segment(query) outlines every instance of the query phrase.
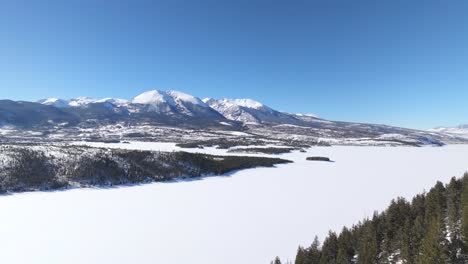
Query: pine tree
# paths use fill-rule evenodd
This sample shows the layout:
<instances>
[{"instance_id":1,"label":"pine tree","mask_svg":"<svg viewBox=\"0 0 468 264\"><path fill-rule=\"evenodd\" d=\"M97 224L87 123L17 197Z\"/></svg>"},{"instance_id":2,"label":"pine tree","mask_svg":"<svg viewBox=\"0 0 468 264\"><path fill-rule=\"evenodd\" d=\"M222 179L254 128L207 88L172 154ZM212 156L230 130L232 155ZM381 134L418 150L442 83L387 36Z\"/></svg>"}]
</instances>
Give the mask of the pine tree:
<instances>
[{"instance_id":1,"label":"pine tree","mask_svg":"<svg viewBox=\"0 0 468 264\"><path fill-rule=\"evenodd\" d=\"M433 219L437 219L443 221L445 217L444 217L446 206L445 188L441 182L437 182L437 184L431 190L427 195L426 200L426 210L425 214L426 220L426 224L429 224Z\"/></svg>"},{"instance_id":2,"label":"pine tree","mask_svg":"<svg viewBox=\"0 0 468 264\"><path fill-rule=\"evenodd\" d=\"M348 264L352 263L352 260L355 254L355 251L353 246L352 235L348 228L344 227L341 233L338 238L338 252L336 262L338 264Z\"/></svg>"},{"instance_id":3,"label":"pine tree","mask_svg":"<svg viewBox=\"0 0 468 264\"><path fill-rule=\"evenodd\" d=\"M279 257L276 257L274 261L271 262L271 264L281 264L281 261Z\"/></svg>"},{"instance_id":4,"label":"pine tree","mask_svg":"<svg viewBox=\"0 0 468 264\"><path fill-rule=\"evenodd\" d=\"M411 220L408 218L405 222L403 229L402 235L401 250L401 254L400 259L403 260L403 263L408 264L413 264L415 263L414 234L413 226Z\"/></svg>"},{"instance_id":5,"label":"pine tree","mask_svg":"<svg viewBox=\"0 0 468 264\"><path fill-rule=\"evenodd\" d=\"M358 264L375 264L377 261L378 249L378 245L377 241L376 232L371 222L365 224L364 229L360 243L358 254Z\"/></svg>"},{"instance_id":6,"label":"pine tree","mask_svg":"<svg viewBox=\"0 0 468 264\"><path fill-rule=\"evenodd\" d=\"M460 230L461 250L461 254L460 258L465 261L468 262L468 175L466 172L462 180L462 184L461 203L460 205L461 209L461 226Z\"/></svg>"},{"instance_id":7,"label":"pine tree","mask_svg":"<svg viewBox=\"0 0 468 264\"><path fill-rule=\"evenodd\" d=\"M385 229L383 233L383 241L381 251L381 259L394 259L399 257L399 252L401 253L402 244L404 239L403 228L407 220L411 214L411 208L409 203L403 198L399 198L396 200L392 200L392 201L388 209L382 214L383 222L382 224L385 225Z\"/></svg>"},{"instance_id":8,"label":"pine tree","mask_svg":"<svg viewBox=\"0 0 468 264\"><path fill-rule=\"evenodd\" d=\"M299 248L298 248L295 260L295 264L308 264L307 259L307 251L303 248L300 245Z\"/></svg>"},{"instance_id":9,"label":"pine tree","mask_svg":"<svg viewBox=\"0 0 468 264\"><path fill-rule=\"evenodd\" d=\"M464 264L465 262L460 257L460 250L463 245L461 238L461 232L460 228L461 220L461 194L463 185L461 181L452 178L449 184L446 189L447 197L447 226L450 237L450 242L448 245L448 256L450 264Z\"/></svg>"},{"instance_id":10,"label":"pine tree","mask_svg":"<svg viewBox=\"0 0 468 264\"><path fill-rule=\"evenodd\" d=\"M443 234L441 230L440 222L435 216L429 224L426 236L425 237L422 242L421 255L418 261L418 264L443 264L447 263L446 253L444 249L443 241L444 239Z\"/></svg>"},{"instance_id":11,"label":"pine tree","mask_svg":"<svg viewBox=\"0 0 468 264\"><path fill-rule=\"evenodd\" d=\"M456 179L457 178L452 178L449 184L446 189L447 197L447 212L448 226L452 239L458 235L460 214L461 212L460 207L462 186L462 182Z\"/></svg>"},{"instance_id":12,"label":"pine tree","mask_svg":"<svg viewBox=\"0 0 468 264\"><path fill-rule=\"evenodd\" d=\"M425 215L421 214L416 217L416 218L412 227L412 233L411 231L412 239L412 256L414 263L418 263L421 255L421 245L426 233L426 229L424 223L424 216Z\"/></svg>"},{"instance_id":13,"label":"pine tree","mask_svg":"<svg viewBox=\"0 0 468 264\"><path fill-rule=\"evenodd\" d=\"M320 264L321 255L320 244L318 237L316 236L311 246L308 251L307 258L307 264Z\"/></svg>"},{"instance_id":14,"label":"pine tree","mask_svg":"<svg viewBox=\"0 0 468 264\"><path fill-rule=\"evenodd\" d=\"M335 232L330 231L322 246L322 252L321 256L320 261L321 264L335 264L338 252L338 240L337 236Z\"/></svg>"}]
</instances>

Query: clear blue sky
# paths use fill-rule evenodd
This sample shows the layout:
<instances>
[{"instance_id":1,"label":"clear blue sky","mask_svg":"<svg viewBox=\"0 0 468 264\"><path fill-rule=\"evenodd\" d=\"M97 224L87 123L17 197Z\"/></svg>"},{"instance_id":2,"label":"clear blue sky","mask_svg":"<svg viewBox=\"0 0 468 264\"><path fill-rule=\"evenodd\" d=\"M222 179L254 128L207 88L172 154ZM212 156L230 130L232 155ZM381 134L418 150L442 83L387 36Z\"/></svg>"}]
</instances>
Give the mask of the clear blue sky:
<instances>
[{"instance_id":1,"label":"clear blue sky","mask_svg":"<svg viewBox=\"0 0 468 264\"><path fill-rule=\"evenodd\" d=\"M402 0L264 0L206 1L160 0L156 1L126 0L55 0L47 1L1 0L0 7L0 98L32 100L48 97L70 98L79 96L131 98L141 92L152 89L175 89L201 97L230 97L253 98L277 109L292 112L314 113L328 119L382 123L419 128L468 123L468 1Z\"/></svg>"}]
</instances>

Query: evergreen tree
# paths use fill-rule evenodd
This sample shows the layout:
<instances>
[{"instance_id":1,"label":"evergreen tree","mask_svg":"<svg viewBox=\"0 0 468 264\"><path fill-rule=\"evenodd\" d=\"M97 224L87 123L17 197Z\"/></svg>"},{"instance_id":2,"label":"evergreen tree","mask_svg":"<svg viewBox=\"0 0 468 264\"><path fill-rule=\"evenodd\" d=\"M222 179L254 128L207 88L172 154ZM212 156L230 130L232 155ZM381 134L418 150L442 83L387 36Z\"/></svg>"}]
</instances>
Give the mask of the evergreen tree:
<instances>
[{"instance_id":1,"label":"evergreen tree","mask_svg":"<svg viewBox=\"0 0 468 264\"><path fill-rule=\"evenodd\" d=\"M295 264L308 264L307 259L307 251L303 248L300 245L299 248L298 248L295 260Z\"/></svg>"},{"instance_id":2,"label":"evergreen tree","mask_svg":"<svg viewBox=\"0 0 468 264\"><path fill-rule=\"evenodd\" d=\"M318 237L316 236L311 246L308 251L307 258L307 264L320 264L321 256L320 243Z\"/></svg>"},{"instance_id":3,"label":"evergreen tree","mask_svg":"<svg viewBox=\"0 0 468 264\"><path fill-rule=\"evenodd\" d=\"M448 246L448 256L450 264L462 264L465 262L460 259L460 250L463 245L461 238L461 232L460 228L461 220L461 207L460 209L461 200L462 182L453 178L452 178L449 184L446 189L447 197L447 226L450 237L450 242Z\"/></svg>"},{"instance_id":4,"label":"evergreen tree","mask_svg":"<svg viewBox=\"0 0 468 264\"><path fill-rule=\"evenodd\" d=\"M468 175L466 172L462 180L462 184L461 203L460 208L461 206L461 226L460 230L461 250L461 259L466 261L467 263L468 261Z\"/></svg>"},{"instance_id":5,"label":"evergreen tree","mask_svg":"<svg viewBox=\"0 0 468 264\"><path fill-rule=\"evenodd\" d=\"M365 223L365 225L360 243L358 254L358 264L374 264L377 262L378 248L376 233L373 226L371 222Z\"/></svg>"},{"instance_id":6,"label":"evergreen tree","mask_svg":"<svg viewBox=\"0 0 468 264\"><path fill-rule=\"evenodd\" d=\"M321 252L320 264L335 264L338 252L338 240L337 236L335 232L330 231L327 238L324 241Z\"/></svg>"},{"instance_id":7,"label":"evergreen tree","mask_svg":"<svg viewBox=\"0 0 468 264\"><path fill-rule=\"evenodd\" d=\"M418 260L418 264L443 264L447 263L446 253L444 247L444 239L443 235L441 231L440 222L435 216L430 223L428 227L427 233L425 237L422 242L421 249L421 255Z\"/></svg>"},{"instance_id":8,"label":"evergreen tree","mask_svg":"<svg viewBox=\"0 0 468 264\"><path fill-rule=\"evenodd\" d=\"M348 228L344 227L341 233L338 238L338 252L336 262L338 264L348 264L352 263L352 260L355 254L355 251L353 245L353 239L352 234L349 230Z\"/></svg>"},{"instance_id":9,"label":"evergreen tree","mask_svg":"<svg viewBox=\"0 0 468 264\"><path fill-rule=\"evenodd\" d=\"M279 257L276 257L274 261L271 262L271 264L281 264L281 261Z\"/></svg>"},{"instance_id":10,"label":"evergreen tree","mask_svg":"<svg viewBox=\"0 0 468 264\"><path fill-rule=\"evenodd\" d=\"M403 229L402 235L401 252L400 259L406 264L414 264L415 262L415 257L416 253L415 249L414 232L412 223L410 219L408 218L405 222Z\"/></svg>"},{"instance_id":11,"label":"evergreen tree","mask_svg":"<svg viewBox=\"0 0 468 264\"><path fill-rule=\"evenodd\" d=\"M403 229L405 225L406 221L411 215L411 208L409 203L403 198L399 198L396 200L392 200L392 201L388 209L381 215L383 219L383 223L385 227L383 231L383 244L381 250L381 258L384 259L394 260L394 259L399 257L399 253L401 253L402 246L404 238Z\"/></svg>"},{"instance_id":12,"label":"evergreen tree","mask_svg":"<svg viewBox=\"0 0 468 264\"><path fill-rule=\"evenodd\" d=\"M459 222L461 210L460 211L461 196L462 186L463 186L461 181L456 180L456 178L452 178L449 184L446 189L447 197L447 214L448 226L450 234L452 239L457 237L459 234Z\"/></svg>"},{"instance_id":13,"label":"evergreen tree","mask_svg":"<svg viewBox=\"0 0 468 264\"><path fill-rule=\"evenodd\" d=\"M426 202L425 222L427 224L431 223L432 220L437 219L442 222L438 223L443 225L443 220L445 219L444 215L446 210L446 205L445 188L441 182L437 182L437 184L431 190L427 195Z\"/></svg>"}]
</instances>

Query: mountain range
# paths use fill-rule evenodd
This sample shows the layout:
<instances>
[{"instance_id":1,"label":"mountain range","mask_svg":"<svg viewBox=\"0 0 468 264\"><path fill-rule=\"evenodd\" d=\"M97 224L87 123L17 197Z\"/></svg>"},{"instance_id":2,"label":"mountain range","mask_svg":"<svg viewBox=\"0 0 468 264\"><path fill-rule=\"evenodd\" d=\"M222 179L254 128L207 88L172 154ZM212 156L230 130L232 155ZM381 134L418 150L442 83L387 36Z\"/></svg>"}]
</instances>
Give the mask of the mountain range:
<instances>
[{"instance_id":1,"label":"mountain range","mask_svg":"<svg viewBox=\"0 0 468 264\"><path fill-rule=\"evenodd\" d=\"M298 141L318 141L323 140L332 144L337 143L344 143L361 144L387 142L411 144L417 145L428 144L440 145L445 143L462 142L467 140L457 135L434 130L424 131L382 125L345 122L325 120L312 115L284 113L251 99L219 99L207 98L203 99L178 91L170 91L152 90L136 96L130 100L113 98L95 99L84 97L67 100L56 98L43 99L35 102L0 100L0 127L5 128L30 131L39 130L49 134L53 134L60 130L63 135L65 129L98 129L104 126L120 125L122 127L139 127L143 126L158 127L168 127L182 129L192 129L207 131L241 131L264 137L275 138L285 138Z\"/></svg>"},{"instance_id":2,"label":"mountain range","mask_svg":"<svg viewBox=\"0 0 468 264\"><path fill-rule=\"evenodd\" d=\"M454 135L452 136L467 138L468 140L468 124L465 124L454 127L439 127L431 129L429 131L438 133L442 133L448 135Z\"/></svg>"}]
</instances>

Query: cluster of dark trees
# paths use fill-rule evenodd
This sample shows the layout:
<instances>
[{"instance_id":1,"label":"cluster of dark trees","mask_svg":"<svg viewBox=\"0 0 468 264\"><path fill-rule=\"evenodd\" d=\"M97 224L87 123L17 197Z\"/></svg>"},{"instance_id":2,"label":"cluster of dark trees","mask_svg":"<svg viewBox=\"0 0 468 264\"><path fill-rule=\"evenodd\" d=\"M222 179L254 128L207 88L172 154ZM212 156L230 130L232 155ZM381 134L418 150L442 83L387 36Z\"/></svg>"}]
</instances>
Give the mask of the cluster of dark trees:
<instances>
[{"instance_id":1,"label":"cluster of dark trees","mask_svg":"<svg viewBox=\"0 0 468 264\"><path fill-rule=\"evenodd\" d=\"M194 148L215 147L215 146L219 149L228 149L233 147L246 146L263 146L267 144L271 143L268 138L264 138L259 136L250 136L252 137L229 138L219 138L180 143L176 144L178 146L184 148ZM312 145L317 146L322 146L326 145L329 146L328 144L320 141L318 142L308 142L306 145L304 142L293 140L281 140L280 145L290 146L294 149L299 148L310 148Z\"/></svg>"},{"instance_id":2,"label":"cluster of dark trees","mask_svg":"<svg viewBox=\"0 0 468 264\"><path fill-rule=\"evenodd\" d=\"M307 157L306 160L311 161L324 161L328 162L332 161L329 159L331 158L318 156L315 156L311 157Z\"/></svg>"},{"instance_id":3,"label":"cluster of dark trees","mask_svg":"<svg viewBox=\"0 0 468 264\"><path fill-rule=\"evenodd\" d=\"M52 147L2 146L1 150L0 175L0 192L15 192L39 190L49 190L72 186L110 186L123 184L173 180L182 177L198 177L204 175L220 175L235 170L262 166L266 167L290 161L274 158L229 156L217 156L180 152L159 152L111 149L100 149L74 146L62 147Z\"/></svg>"},{"instance_id":4,"label":"cluster of dark trees","mask_svg":"<svg viewBox=\"0 0 468 264\"><path fill-rule=\"evenodd\" d=\"M204 140L200 140L191 142L179 143L175 145L184 148L197 148L212 147L217 146L218 149L226 149L237 146L261 145L265 145L265 141L248 137L243 138L219 138Z\"/></svg>"},{"instance_id":5,"label":"cluster of dark trees","mask_svg":"<svg viewBox=\"0 0 468 264\"><path fill-rule=\"evenodd\" d=\"M348 264L352 263L365 264L396 263L413 264L463 264L468 263L468 174L466 173L461 179L452 178L449 184L445 185L439 182L428 192L415 196L411 202L401 198L392 201L389 207L383 213L375 213L371 219L367 219L350 228L344 227L340 233L330 232L321 245L316 237L314 241L308 248L299 247L294 264ZM272 263L278 264L282 262L277 258Z\"/></svg>"},{"instance_id":6,"label":"cluster of dark trees","mask_svg":"<svg viewBox=\"0 0 468 264\"><path fill-rule=\"evenodd\" d=\"M296 150L296 148L284 147L283 148L277 147L267 147L263 148L257 147L252 147L248 148L235 148L228 150L228 152L233 153L254 153L273 154L280 154L289 153L295 150Z\"/></svg>"}]
</instances>

